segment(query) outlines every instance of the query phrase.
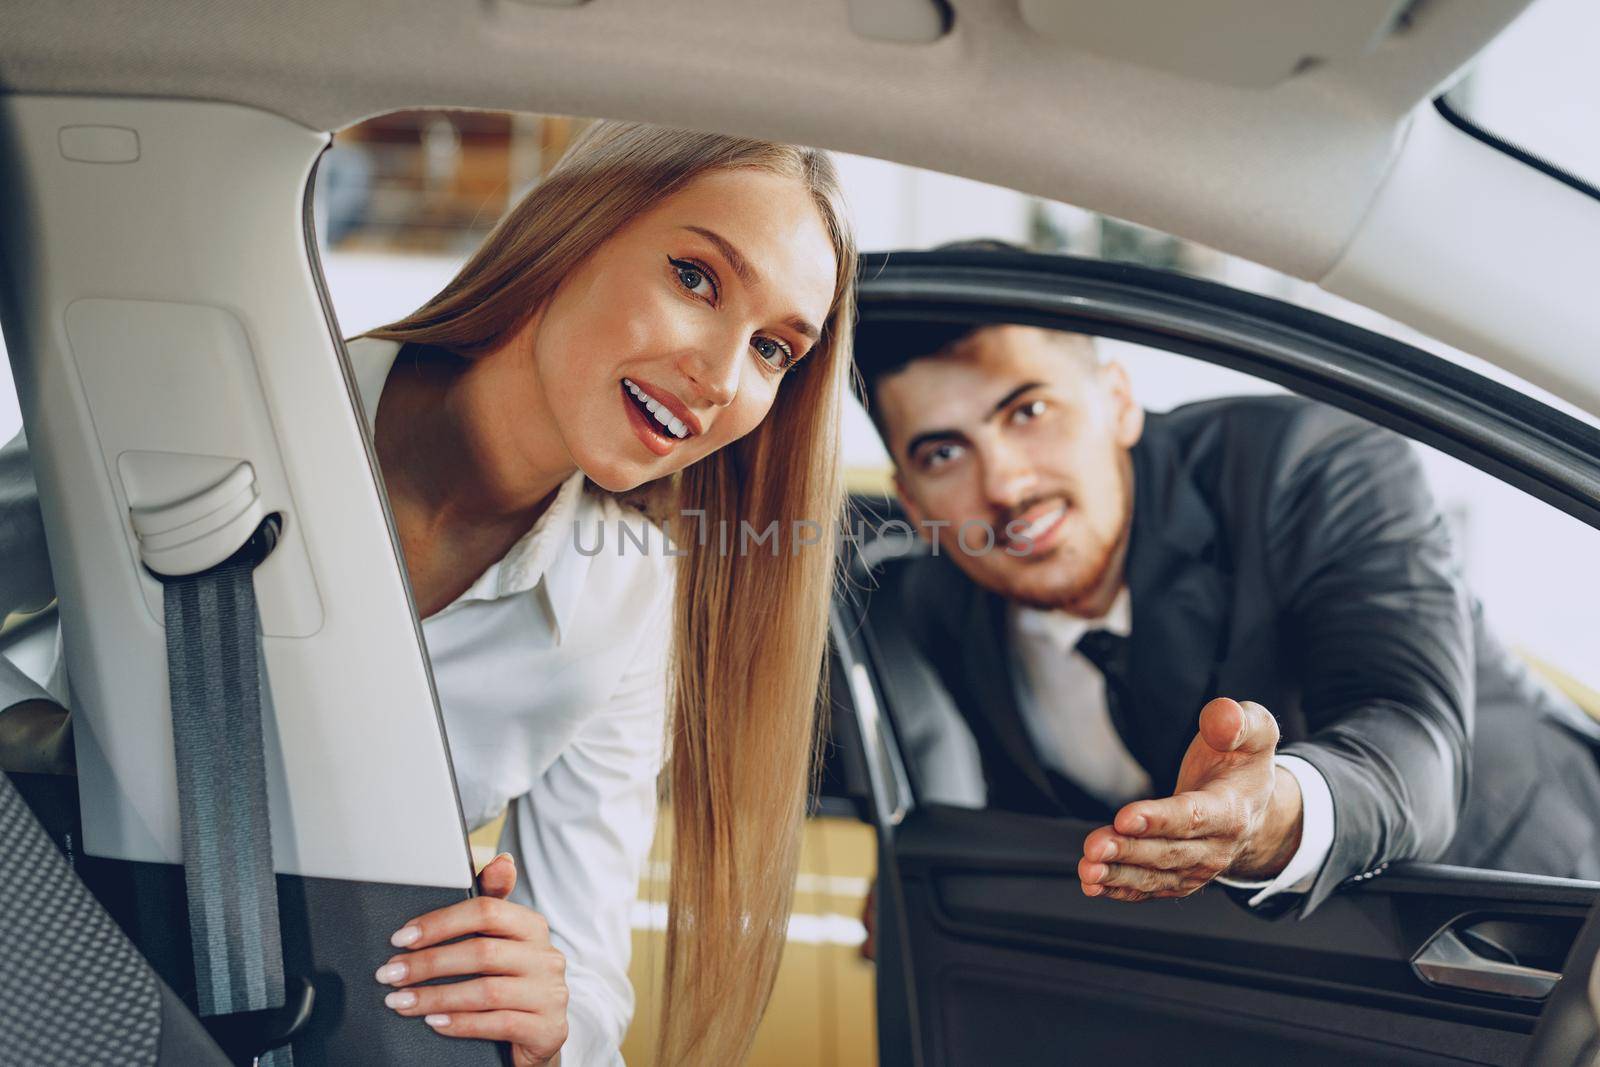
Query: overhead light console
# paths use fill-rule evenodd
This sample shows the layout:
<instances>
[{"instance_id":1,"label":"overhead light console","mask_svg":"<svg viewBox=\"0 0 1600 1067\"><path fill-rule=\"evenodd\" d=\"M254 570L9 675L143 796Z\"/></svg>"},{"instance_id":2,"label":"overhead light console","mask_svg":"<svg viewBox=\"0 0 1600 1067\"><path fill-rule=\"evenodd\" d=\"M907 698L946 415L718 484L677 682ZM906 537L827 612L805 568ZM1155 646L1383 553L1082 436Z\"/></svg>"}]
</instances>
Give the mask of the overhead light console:
<instances>
[{"instance_id":1,"label":"overhead light console","mask_svg":"<svg viewBox=\"0 0 1600 1067\"><path fill-rule=\"evenodd\" d=\"M1194 0L1018 0L1022 18L1039 35L1091 53L1208 82L1245 88L1267 88L1321 63L1355 58L1373 51L1405 24L1416 2L1404 0Z\"/></svg>"}]
</instances>

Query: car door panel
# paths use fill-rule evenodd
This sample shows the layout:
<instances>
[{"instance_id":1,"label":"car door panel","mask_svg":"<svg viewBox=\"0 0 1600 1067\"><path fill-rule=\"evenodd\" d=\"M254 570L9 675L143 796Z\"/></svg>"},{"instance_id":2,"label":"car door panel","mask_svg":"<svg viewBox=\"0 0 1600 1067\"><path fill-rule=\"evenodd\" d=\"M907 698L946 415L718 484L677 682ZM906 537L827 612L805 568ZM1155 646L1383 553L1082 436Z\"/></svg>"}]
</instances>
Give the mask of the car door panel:
<instances>
[{"instance_id":1,"label":"car door panel","mask_svg":"<svg viewBox=\"0 0 1600 1067\"><path fill-rule=\"evenodd\" d=\"M893 1062L959 1064L1004 1061L1052 1063L1192 1048L1198 1061L1281 1062L1290 1055L1309 1063L1522 1062L1543 1002L1428 984L1413 965L1414 958L1442 929L1482 929L1536 957L1537 968L1556 967L1600 893L1600 887L1585 882L1421 864L1398 864L1339 893L1305 920L1252 913L1218 886L1185 900L1131 905L1083 896L1075 873L1088 822L927 805L904 812L882 835L894 878L880 881L879 961L889 977L880 991L902 1027L917 1026L920 1058ZM910 975L905 1006L895 1003L894 974Z\"/></svg>"},{"instance_id":2,"label":"car door panel","mask_svg":"<svg viewBox=\"0 0 1600 1067\"><path fill-rule=\"evenodd\" d=\"M919 793L879 826L886 877L879 884L880 971L904 992L898 1015L915 1034L915 1052L890 1047L907 1034L883 1035L885 1060L934 1065L1097 1062L1362 1063L1523 1063L1562 967L1590 970L1581 945L1565 960L1600 895L1597 883L1414 863L1396 864L1350 881L1308 917L1251 910L1218 884L1184 900L1127 904L1083 895L1075 870L1090 823L931 804ZM866 265L860 297L863 319L1017 322L1120 338L1249 372L1394 428L1482 469L1595 526L1600 519L1600 433L1523 396L1398 342L1308 311L1166 272L1069 258L981 253L902 254ZM912 736L938 699L900 661L906 647L894 611L875 610L874 599L890 602L896 574L868 549L852 562L859 594L842 601L834 639L864 674L889 748L900 731ZM902 792L878 773L872 789Z\"/></svg>"},{"instance_id":3,"label":"car door panel","mask_svg":"<svg viewBox=\"0 0 1600 1067\"><path fill-rule=\"evenodd\" d=\"M1541 1002L1429 987L1415 974L1410 961L1438 930L1464 917L1550 930L1570 944L1600 889L1587 883L1512 876L1477 878L1477 873L1422 865L1401 866L1333 898L1305 920L1263 920L1215 886L1189 899L1133 905L1083 896L1075 872L1083 838L1095 826L1084 822L928 806L906 815L894 838L924 1016L940 1020L927 1046L929 1063L972 1063L1013 1052L1025 1062L1072 1062L1185 1047L1202 1063L1225 1054L1233 1061L1259 1046L1262 1061L1440 1063L1439 1054L1484 1063L1520 1063Z\"/></svg>"}]
</instances>

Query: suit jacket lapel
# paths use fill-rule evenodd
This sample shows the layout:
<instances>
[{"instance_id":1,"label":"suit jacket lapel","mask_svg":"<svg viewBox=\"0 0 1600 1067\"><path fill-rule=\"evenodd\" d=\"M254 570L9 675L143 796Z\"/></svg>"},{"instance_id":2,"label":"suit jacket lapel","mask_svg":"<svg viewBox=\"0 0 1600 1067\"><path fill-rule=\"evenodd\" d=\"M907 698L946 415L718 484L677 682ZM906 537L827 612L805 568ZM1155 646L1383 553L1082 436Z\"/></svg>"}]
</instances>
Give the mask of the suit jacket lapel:
<instances>
[{"instance_id":1,"label":"suit jacket lapel","mask_svg":"<svg viewBox=\"0 0 1600 1067\"><path fill-rule=\"evenodd\" d=\"M1039 792L1047 807L1062 808L1064 798L1059 797L1038 757L1020 714L1010 660L1005 650L1006 602L1002 597L968 584L973 593L968 606L969 629L964 646L966 676L980 681L977 694L985 721L991 726L997 741L1023 778Z\"/></svg>"},{"instance_id":2,"label":"suit jacket lapel","mask_svg":"<svg viewBox=\"0 0 1600 1067\"><path fill-rule=\"evenodd\" d=\"M1126 711L1119 726L1131 753L1147 771L1158 794L1172 791L1182 757L1194 735L1199 711L1215 694L1217 665L1226 646L1231 587L1218 561L1222 557L1217 521L1196 486L1184 456L1206 451L1192 445L1183 451L1158 414L1149 416L1142 440L1133 450L1135 503L1126 568L1132 611L1129 659L1134 707Z\"/></svg>"}]
</instances>

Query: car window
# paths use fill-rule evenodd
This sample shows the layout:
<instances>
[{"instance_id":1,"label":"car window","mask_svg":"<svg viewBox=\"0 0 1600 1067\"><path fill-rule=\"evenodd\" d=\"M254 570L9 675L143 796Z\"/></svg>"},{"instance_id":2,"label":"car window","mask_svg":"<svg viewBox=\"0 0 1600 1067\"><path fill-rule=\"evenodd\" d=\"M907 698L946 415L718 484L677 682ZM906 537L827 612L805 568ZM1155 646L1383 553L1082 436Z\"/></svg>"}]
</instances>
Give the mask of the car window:
<instances>
[{"instance_id":1,"label":"car window","mask_svg":"<svg viewBox=\"0 0 1600 1067\"><path fill-rule=\"evenodd\" d=\"M1539 695L1541 728L1517 733L1503 716L1491 716L1476 750L1478 787L1471 823L1485 804L1507 804L1533 786L1535 770L1593 783L1593 749L1567 743L1573 735L1593 736L1600 709L1600 675L1585 650L1600 630L1600 613L1591 597L1568 580L1597 546L1592 528L1469 465L1423 445L1409 445L1445 524L1471 600L1482 607L1483 631L1506 655L1507 671L1527 678ZM921 250L954 241L997 238L1030 250L1134 263L1207 279L1332 316L1399 340L1502 384L1592 426L1597 417L1474 356L1303 281L1174 236L1081 209L1007 190L875 160L846 157L841 160L855 205L868 205L864 246ZM981 750L996 739L974 739L953 696L937 681L938 666L953 663L957 650L945 649L946 655L884 682L906 686L910 695L885 694L918 800L970 806L999 806L985 777ZM1272 384L1188 357L1101 338L1100 355L1126 366L1135 395L1151 412L1171 412L1208 399L1283 394ZM894 514L892 465L869 419L852 416L846 423L846 452L853 486L881 513ZM1444 857L1502 869L1551 873L1551 853L1533 846L1539 818L1530 818L1519 834L1531 847L1490 856L1458 850ZM1600 795L1573 793L1583 824L1591 824ZM1025 666L1009 661L1006 676L989 678L990 688L1012 686Z\"/></svg>"},{"instance_id":2,"label":"car window","mask_svg":"<svg viewBox=\"0 0 1600 1067\"><path fill-rule=\"evenodd\" d=\"M978 391L988 354L956 354L912 365L967 364L943 379L909 370L880 379L876 398L896 451L905 517L922 533L922 543L865 583L892 601L869 611L892 718L919 801L1047 814L1041 800L1009 787L1033 774L1067 801L1061 815L1087 797L1112 811L1132 799L1171 791L1145 725L1131 726L1081 639L1087 628L1122 629L1139 659L1141 625L1161 629L1163 646L1141 660L1192 686L1193 707L1152 709L1164 696L1143 692L1141 711L1185 734L1168 758L1184 751L1202 703L1218 695L1262 702L1279 718L1287 751L1335 721L1313 705L1337 698L1321 687L1332 671L1384 701L1383 683L1359 657L1348 660L1307 613L1335 615L1372 588L1420 606L1374 613L1370 626L1392 626L1395 641L1427 642L1448 630L1477 666L1457 702L1475 713L1476 731L1463 825L1479 826L1483 808L1578 772L1593 786L1600 728L1600 670L1589 651L1600 628L1600 605L1578 576L1599 546L1595 529L1462 461L1242 373L1146 346L1098 337L1096 374L1120 366L1148 422L1135 456L1159 429L1167 458L1159 499L1132 494L1160 522L1131 519L1133 545L1165 537L1203 544L1206 563L1165 555L1160 583L1140 583L1138 560L1153 558L1151 551L1130 548L1123 581L1134 597L1130 616L1076 620L1027 579L986 565L1007 551L985 536L949 537L963 523L1032 522L1056 493L1068 500L1067 523L1092 523L1095 480L1064 460L1077 436L1065 429L1031 460L1041 421L1070 415L1006 410L985 426L976 421L988 402L943 403L940 382ZM1525 873L1600 878L1600 870L1535 847L1513 848L1518 834L1537 835L1533 818L1497 850L1458 841L1444 860ZM1456 575L1468 620L1428 619L1428 593L1411 566ZM1338 510L1367 496L1401 493L1407 501L1360 536L1329 533L1350 520ZM914 452L902 448L930 409L960 432ZM1315 458L1323 450L1353 458L1345 474L1367 488L1341 493ZM1004 620L967 608L966 590L1001 592ZM1031 480L1008 496L988 484L1027 468ZM1206 517L1198 524L1169 498L1193 493ZM1281 464L1252 451L1306 448L1297 463ZM1280 437L1268 429L1285 421L1331 429ZM914 636L892 653L880 630L899 626ZM1447 562L1427 562L1433 517ZM1384 474L1396 463L1415 464L1415 479L1391 482ZM923 655L918 669L882 660L907 657L906 646ZM1020 738L1038 765L1011 757ZM894 480L887 456L879 473L882 485ZM1055 405L1048 390L1023 397ZM1578 787L1574 804L1600 799ZM1382 541L1416 539L1404 552ZM1327 558L1300 559L1301 544ZM1208 616L1211 597L1230 602Z\"/></svg>"},{"instance_id":3,"label":"car window","mask_svg":"<svg viewBox=\"0 0 1600 1067\"><path fill-rule=\"evenodd\" d=\"M1600 185L1600 138L1594 117L1600 113L1600 75L1591 60L1588 46L1600 33L1600 8L1588 0L1537 0L1485 49L1464 77L1445 96L1447 104L1488 135L1587 184L1591 191Z\"/></svg>"}]
</instances>

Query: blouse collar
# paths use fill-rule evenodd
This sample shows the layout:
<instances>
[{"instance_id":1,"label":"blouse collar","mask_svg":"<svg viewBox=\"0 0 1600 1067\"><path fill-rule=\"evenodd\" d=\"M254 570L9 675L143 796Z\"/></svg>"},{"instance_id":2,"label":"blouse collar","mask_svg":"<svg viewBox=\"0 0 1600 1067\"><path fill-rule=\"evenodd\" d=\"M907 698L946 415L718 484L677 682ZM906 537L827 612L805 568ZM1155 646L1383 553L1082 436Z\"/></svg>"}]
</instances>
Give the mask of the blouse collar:
<instances>
[{"instance_id":1,"label":"blouse collar","mask_svg":"<svg viewBox=\"0 0 1600 1067\"><path fill-rule=\"evenodd\" d=\"M466 602L500 600L532 591L540 593L553 625L557 645L571 626L594 553L579 551L579 544L595 545L600 531L583 528L603 523L603 510L594 496L585 490L585 475L579 470L561 484L554 499L528 531L499 560L489 566L466 590L437 614L448 612ZM402 346L396 341L359 337L347 344L368 430L375 433L376 409L386 380Z\"/></svg>"}]
</instances>

